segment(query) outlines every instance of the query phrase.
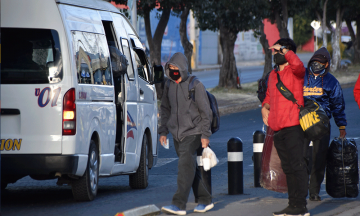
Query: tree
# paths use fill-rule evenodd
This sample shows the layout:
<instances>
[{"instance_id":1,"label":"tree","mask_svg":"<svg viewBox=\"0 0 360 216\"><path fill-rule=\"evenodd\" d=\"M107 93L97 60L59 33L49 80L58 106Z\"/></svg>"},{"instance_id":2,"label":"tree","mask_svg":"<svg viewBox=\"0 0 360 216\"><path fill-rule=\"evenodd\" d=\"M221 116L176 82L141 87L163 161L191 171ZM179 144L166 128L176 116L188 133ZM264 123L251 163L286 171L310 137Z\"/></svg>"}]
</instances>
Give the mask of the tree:
<instances>
[{"instance_id":1,"label":"tree","mask_svg":"<svg viewBox=\"0 0 360 216\"><path fill-rule=\"evenodd\" d=\"M288 19L289 17L293 17L295 14L300 13L305 10L308 5L310 1L311 0L272 0L268 2L270 7L270 15L269 17L272 23L276 22L279 32L280 38L289 38L288 25Z\"/></svg>"},{"instance_id":2,"label":"tree","mask_svg":"<svg viewBox=\"0 0 360 216\"><path fill-rule=\"evenodd\" d=\"M344 16L352 41L352 45L354 49L354 56L353 63L356 64L360 64L360 5L357 0L348 0L349 5ZM355 21L357 27L356 34L351 24L352 21Z\"/></svg>"},{"instance_id":3,"label":"tree","mask_svg":"<svg viewBox=\"0 0 360 216\"><path fill-rule=\"evenodd\" d=\"M294 37L293 39L295 43L299 47L300 47L313 37L313 29L310 24L312 20L311 16L307 15L310 13L306 11L302 12L304 13L294 15L293 23L294 29Z\"/></svg>"},{"instance_id":4,"label":"tree","mask_svg":"<svg viewBox=\"0 0 360 216\"><path fill-rule=\"evenodd\" d=\"M343 22L343 17L344 13L347 8L347 2L340 0L330 0L329 2L331 6L328 10L328 15L326 15L330 18L327 20L327 27L331 30L332 34L331 42L333 51L330 69L331 71L335 71L339 69L340 67L341 60L340 41L340 35L342 20ZM335 20L336 25L335 29L333 28L332 27L329 20Z\"/></svg>"},{"instance_id":5,"label":"tree","mask_svg":"<svg viewBox=\"0 0 360 216\"><path fill-rule=\"evenodd\" d=\"M329 7L328 2L330 0L314 0L310 2L309 9L307 9L311 12L308 14L314 14L317 16L315 17L311 17L311 19L316 19L320 22L321 28L322 33L323 47L327 48L327 21L328 23L327 16L327 8Z\"/></svg>"},{"instance_id":6,"label":"tree","mask_svg":"<svg viewBox=\"0 0 360 216\"><path fill-rule=\"evenodd\" d=\"M237 79L238 75L234 53L234 47L238 32L257 28L261 24L263 17L260 16L264 13L263 11L266 7L266 0L255 0L251 1L245 0L224 0L220 1L216 0L206 0L198 2L194 6L194 14L197 19L200 30L210 30L215 31L220 30L220 40L223 56L222 66L220 70L218 87L237 88Z\"/></svg>"},{"instance_id":7,"label":"tree","mask_svg":"<svg viewBox=\"0 0 360 216\"><path fill-rule=\"evenodd\" d=\"M188 71L192 74L191 63L193 51L193 46L189 40L187 36L187 21L190 11L195 3L196 3L196 0L179 0L177 7L173 7L173 12L178 16L179 16L181 21L180 22L179 32L182 46L183 46L184 50L184 54L188 60Z\"/></svg>"},{"instance_id":8,"label":"tree","mask_svg":"<svg viewBox=\"0 0 360 216\"><path fill-rule=\"evenodd\" d=\"M260 27L260 42L263 48L265 55L265 61L264 66L263 77L265 77L268 72L272 70L272 51L268 48L270 47L267 38L266 40L266 35L264 31L264 24L265 23L261 22Z\"/></svg>"},{"instance_id":9,"label":"tree","mask_svg":"<svg viewBox=\"0 0 360 216\"><path fill-rule=\"evenodd\" d=\"M309 0L273 0L271 1L266 1L263 12L262 16L264 19L267 18L271 21L272 24L276 23L279 33L280 38L288 38L289 36L287 27L288 23L288 17L293 16L298 13L300 13L307 7ZM265 62L263 74L263 77L270 71L272 70L272 56L271 50L267 49L270 47L266 38L266 35L264 31L264 25L262 22L257 32L260 37L260 42L264 50L265 54Z\"/></svg>"}]
</instances>

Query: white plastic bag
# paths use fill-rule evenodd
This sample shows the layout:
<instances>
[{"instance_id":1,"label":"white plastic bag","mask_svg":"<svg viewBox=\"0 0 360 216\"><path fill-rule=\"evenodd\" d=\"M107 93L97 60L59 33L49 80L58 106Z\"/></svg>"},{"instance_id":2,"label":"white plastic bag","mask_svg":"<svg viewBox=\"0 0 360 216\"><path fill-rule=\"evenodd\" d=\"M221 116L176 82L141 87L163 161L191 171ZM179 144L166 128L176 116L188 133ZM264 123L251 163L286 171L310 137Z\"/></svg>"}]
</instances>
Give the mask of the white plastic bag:
<instances>
[{"instance_id":1,"label":"white plastic bag","mask_svg":"<svg viewBox=\"0 0 360 216\"><path fill-rule=\"evenodd\" d=\"M202 164L205 171L207 171L211 168L215 166L216 166L219 161L216 156L214 152L208 147L204 149L202 153Z\"/></svg>"}]
</instances>

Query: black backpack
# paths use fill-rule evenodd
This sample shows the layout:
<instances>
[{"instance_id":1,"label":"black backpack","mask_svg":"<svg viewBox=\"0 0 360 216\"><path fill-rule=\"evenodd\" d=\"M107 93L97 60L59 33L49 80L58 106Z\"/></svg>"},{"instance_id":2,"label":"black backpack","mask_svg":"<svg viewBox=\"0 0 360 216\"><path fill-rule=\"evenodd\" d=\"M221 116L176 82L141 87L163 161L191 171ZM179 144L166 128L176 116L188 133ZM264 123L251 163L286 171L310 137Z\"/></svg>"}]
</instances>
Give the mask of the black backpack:
<instances>
[{"instance_id":1,"label":"black backpack","mask_svg":"<svg viewBox=\"0 0 360 216\"><path fill-rule=\"evenodd\" d=\"M206 90L207 95L210 103L210 107L212 111L213 115L211 125L211 130L212 134L213 134L219 130L220 126L220 115L218 107L217 101L214 95L213 95L209 92ZM191 76L189 82L189 94L188 99L190 99L191 98L195 103L195 88L198 83L200 83L200 82L196 76ZM169 78L166 82L166 87L168 91L170 84L171 80Z\"/></svg>"},{"instance_id":2,"label":"black backpack","mask_svg":"<svg viewBox=\"0 0 360 216\"><path fill-rule=\"evenodd\" d=\"M265 77L258 80L258 89L257 93L258 99L262 102L263 102L266 96L267 86L269 76L271 71L267 73Z\"/></svg>"}]
</instances>

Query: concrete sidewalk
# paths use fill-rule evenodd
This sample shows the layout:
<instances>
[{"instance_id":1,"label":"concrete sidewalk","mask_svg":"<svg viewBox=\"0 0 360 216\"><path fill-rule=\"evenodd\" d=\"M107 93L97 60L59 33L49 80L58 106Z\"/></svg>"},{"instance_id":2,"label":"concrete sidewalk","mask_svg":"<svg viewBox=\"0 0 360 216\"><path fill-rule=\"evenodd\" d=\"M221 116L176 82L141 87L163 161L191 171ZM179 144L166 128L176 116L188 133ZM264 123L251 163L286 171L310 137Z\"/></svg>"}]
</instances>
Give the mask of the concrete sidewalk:
<instances>
[{"instance_id":1,"label":"concrete sidewalk","mask_svg":"<svg viewBox=\"0 0 360 216\"><path fill-rule=\"evenodd\" d=\"M228 190L226 185L220 189L215 189L214 193L214 198L213 200L215 205L213 209L204 214L208 216L216 216L220 215L227 216L261 216L272 215L272 212L278 211L284 209L288 204L288 199L287 194L284 194L267 190L263 188L254 188L252 180L253 180L253 175L249 176L244 176L244 194L236 195L228 195ZM323 200L319 202L315 202L307 200L307 207L311 216L360 216L360 198L341 198L335 199L326 194L326 190L323 190L319 193ZM191 199L187 206L187 215L199 215L199 213L194 213L193 210L197 204ZM325 188L324 184L321 188Z\"/></svg>"}]
</instances>

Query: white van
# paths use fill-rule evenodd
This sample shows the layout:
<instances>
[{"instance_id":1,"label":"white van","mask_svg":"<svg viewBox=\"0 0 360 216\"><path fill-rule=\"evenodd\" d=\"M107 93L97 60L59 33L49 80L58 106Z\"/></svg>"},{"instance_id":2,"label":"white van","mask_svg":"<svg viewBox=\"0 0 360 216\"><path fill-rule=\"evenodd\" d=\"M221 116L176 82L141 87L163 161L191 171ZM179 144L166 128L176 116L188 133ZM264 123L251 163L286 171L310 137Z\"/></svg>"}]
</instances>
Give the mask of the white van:
<instances>
[{"instance_id":1,"label":"white van","mask_svg":"<svg viewBox=\"0 0 360 216\"><path fill-rule=\"evenodd\" d=\"M53 179L58 178L57 185L68 184L72 186L73 194L76 200L93 200L97 193L99 177L128 174L131 188L146 188L148 184L148 170L155 165L158 153L157 136L157 97L154 83L162 82L164 72L161 66L150 67L138 36L126 18L112 4L99 0L1 0L1 33L2 39L1 86L1 189L27 175L36 180ZM126 58L128 63L127 68L119 62L112 61L112 56ZM122 70L114 70L122 67Z\"/></svg>"}]
</instances>

